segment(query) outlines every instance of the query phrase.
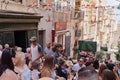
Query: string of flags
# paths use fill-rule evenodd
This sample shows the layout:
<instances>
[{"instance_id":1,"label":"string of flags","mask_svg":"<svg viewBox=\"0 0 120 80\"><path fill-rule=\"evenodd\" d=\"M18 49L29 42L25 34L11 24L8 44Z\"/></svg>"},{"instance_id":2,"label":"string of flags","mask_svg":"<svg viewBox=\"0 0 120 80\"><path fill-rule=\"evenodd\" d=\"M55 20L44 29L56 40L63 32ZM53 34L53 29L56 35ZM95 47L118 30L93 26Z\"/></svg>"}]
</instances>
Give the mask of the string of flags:
<instances>
[{"instance_id":1,"label":"string of flags","mask_svg":"<svg viewBox=\"0 0 120 80\"><path fill-rule=\"evenodd\" d=\"M70 13L73 9L72 5L69 4L71 3L67 3L67 5L65 6L63 6L59 4L53 3L55 2L51 2L49 3L44 3L47 9L51 9L51 10L55 11L59 10L69 12L70 10ZM36 7L38 8L42 6L41 2L38 3L38 0L34 0L27 6L29 7L33 7L31 8Z\"/></svg>"},{"instance_id":2,"label":"string of flags","mask_svg":"<svg viewBox=\"0 0 120 80\"><path fill-rule=\"evenodd\" d=\"M98 8L113 8L114 9L115 8L120 9L120 4L117 6L118 5L114 6L109 6L111 5L103 6L98 6L92 5L86 4L88 5L82 5L82 7L89 8L87 7Z\"/></svg>"},{"instance_id":3,"label":"string of flags","mask_svg":"<svg viewBox=\"0 0 120 80\"><path fill-rule=\"evenodd\" d=\"M84 5L86 9L88 7L101 8L105 7L110 8L116 8L120 10L120 4L120 3L119 4L119 5L113 6L98 6L98 7L93 4L82 5L83 7ZM91 1L89 0L85 0L89 3ZM120 0L115 0L119 2ZM100 1L101 1L102 0L100 0Z\"/></svg>"},{"instance_id":4,"label":"string of flags","mask_svg":"<svg viewBox=\"0 0 120 80\"><path fill-rule=\"evenodd\" d=\"M113 15L120 16L120 14L110 14L108 15Z\"/></svg>"},{"instance_id":5,"label":"string of flags","mask_svg":"<svg viewBox=\"0 0 120 80\"><path fill-rule=\"evenodd\" d=\"M103 9L108 8L116 9L120 10L120 4L119 2L119 5L109 6L111 5L103 6L97 6L94 4L81 5L82 7L87 8L91 7L94 8L105 8ZM33 0L29 6L30 7L40 7L37 5L40 5L40 3L38 3L38 0ZM58 8L58 5L55 5L55 3L49 3L47 4L46 4L49 8L54 9L54 10ZM67 7L71 12L72 8L71 6L67 6ZM90 0L85 0L88 2L90 2ZM120 0L115 0L118 1L120 2L120 1ZM65 7L64 7L65 9L67 8Z\"/></svg>"},{"instance_id":6,"label":"string of flags","mask_svg":"<svg viewBox=\"0 0 120 80\"><path fill-rule=\"evenodd\" d=\"M33 0L29 5L29 7L37 7L38 5L37 1L35 0Z\"/></svg>"},{"instance_id":7,"label":"string of flags","mask_svg":"<svg viewBox=\"0 0 120 80\"><path fill-rule=\"evenodd\" d=\"M119 2L120 2L120 0L115 0Z\"/></svg>"}]
</instances>

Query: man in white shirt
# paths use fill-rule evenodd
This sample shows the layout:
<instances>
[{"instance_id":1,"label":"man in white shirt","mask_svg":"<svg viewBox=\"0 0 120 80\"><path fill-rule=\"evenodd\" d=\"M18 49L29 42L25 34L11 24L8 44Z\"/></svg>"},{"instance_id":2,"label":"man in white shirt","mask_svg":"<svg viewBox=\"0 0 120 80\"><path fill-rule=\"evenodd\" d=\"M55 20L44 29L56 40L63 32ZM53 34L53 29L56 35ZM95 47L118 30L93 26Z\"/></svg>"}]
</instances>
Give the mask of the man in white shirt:
<instances>
[{"instance_id":1,"label":"man in white shirt","mask_svg":"<svg viewBox=\"0 0 120 80\"><path fill-rule=\"evenodd\" d=\"M85 64L83 57L82 59L81 57L75 65L73 65L72 69L74 73L74 78L72 79L77 80L78 80L78 71L82 68L86 67Z\"/></svg>"},{"instance_id":2,"label":"man in white shirt","mask_svg":"<svg viewBox=\"0 0 120 80\"><path fill-rule=\"evenodd\" d=\"M84 63L84 59L82 58L78 60L78 64L77 62L74 66L73 64L72 70L75 72L78 72L81 68L86 67Z\"/></svg>"},{"instance_id":3,"label":"man in white shirt","mask_svg":"<svg viewBox=\"0 0 120 80\"><path fill-rule=\"evenodd\" d=\"M31 37L30 42L31 40L31 51L32 59L32 63L33 63L40 60L41 57L43 56L42 49L41 45L37 43L37 38L35 37Z\"/></svg>"}]
</instances>

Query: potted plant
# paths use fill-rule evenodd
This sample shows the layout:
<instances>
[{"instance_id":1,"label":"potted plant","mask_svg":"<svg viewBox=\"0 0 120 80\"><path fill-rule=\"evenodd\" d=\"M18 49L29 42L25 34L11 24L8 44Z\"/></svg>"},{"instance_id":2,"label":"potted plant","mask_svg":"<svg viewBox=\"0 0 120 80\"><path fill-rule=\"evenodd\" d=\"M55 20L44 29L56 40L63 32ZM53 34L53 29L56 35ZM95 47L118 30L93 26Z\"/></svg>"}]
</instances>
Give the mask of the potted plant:
<instances>
[{"instance_id":1,"label":"potted plant","mask_svg":"<svg viewBox=\"0 0 120 80\"><path fill-rule=\"evenodd\" d=\"M118 44L118 52L116 54L116 58L119 62L120 60L120 44Z\"/></svg>"},{"instance_id":2,"label":"potted plant","mask_svg":"<svg viewBox=\"0 0 120 80\"><path fill-rule=\"evenodd\" d=\"M76 45L73 49L73 58L76 59L78 55L79 51L78 47Z\"/></svg>"}]
</instances>

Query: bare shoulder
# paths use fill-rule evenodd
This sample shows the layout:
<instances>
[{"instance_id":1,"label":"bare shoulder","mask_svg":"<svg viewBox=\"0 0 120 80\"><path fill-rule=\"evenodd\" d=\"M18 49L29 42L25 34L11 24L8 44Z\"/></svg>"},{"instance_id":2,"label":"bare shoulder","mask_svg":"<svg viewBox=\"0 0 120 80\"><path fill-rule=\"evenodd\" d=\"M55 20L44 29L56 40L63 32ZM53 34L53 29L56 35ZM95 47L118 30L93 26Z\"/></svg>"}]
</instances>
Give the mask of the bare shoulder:
<instances>
[{"instance_id":1,"label":"bare shoulder","mask_svg":"<svg viewBox=\"0 0 120 80\"><path fill-rule=\"evenodd\" d=\"M40 78L39 80L54 80L52 78L46 77L42 77L44 78Z\"/></svg>"},{"instance_id":2,"label":"bare shoulder","mask_svg":"<svg viewBox=\"0 0 120 80\"><path fill-rule=\"evenodd\" d=\"M48 69L45 69L41 70L41 76L44 77L51 77L51 74L49 70Z\"/></svg>"},{"instance_id":3,"label":"bare shoulder","mask_svg":"<svg viewBox=\"0 0 120 80\"><path fill-rule=\"evenodd\" d=\"M8 69L4 72L3 73L0 78L0 80L17 80L17 75L12 71Z\"/></svg>"}]
</instances>

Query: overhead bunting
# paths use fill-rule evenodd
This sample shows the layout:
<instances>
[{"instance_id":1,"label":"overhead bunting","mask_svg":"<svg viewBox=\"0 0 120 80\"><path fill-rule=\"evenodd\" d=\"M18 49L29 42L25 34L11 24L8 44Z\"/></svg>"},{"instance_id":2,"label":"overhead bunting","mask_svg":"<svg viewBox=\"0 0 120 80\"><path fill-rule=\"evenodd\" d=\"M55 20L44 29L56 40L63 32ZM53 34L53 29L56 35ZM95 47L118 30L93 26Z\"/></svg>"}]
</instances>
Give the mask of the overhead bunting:
<instances>
[{"instance_id":1,"label":"overhead bunting","mask_svg":"<svg viewBox=\"0 0 120 80\"><path fill-rule=\"evenodd\" d=\"M82 5L82 7L89 8L89 7L96 8L112 8L112 9L120 7L120 5L118 6L109 6L111 5L103 6L97 6L89 4L85 5Z\"/></svg>"},{"instance_id":2,"label":"overhead bunting","mask_svg":"<svg viewBox=\"0 0 120 80\"><path fill-rule=\"evenodd\" d=\"M120 0L115 0L118 1L120 2Z\"/></svg>"},{"instance_id":3,"label":"overhead bunting","mask_svg":"<svg viewBox=\"0 0 120 80\"><path fill-rule=\"evenodd\" d=\"M110 14L108 15L113 15L120 16L120 14Z\"/></svg>"},{"instance_id":4,"label":"overhead bunting","mask_svg":"<svg viewBox=\"0 0 120 80\"><path fill-rule=\"evenodd\" d=\"M30 3L29 7L37 7L38 5L37 1L35 0L34 0Z\"/></svg>"}]
</instances>

